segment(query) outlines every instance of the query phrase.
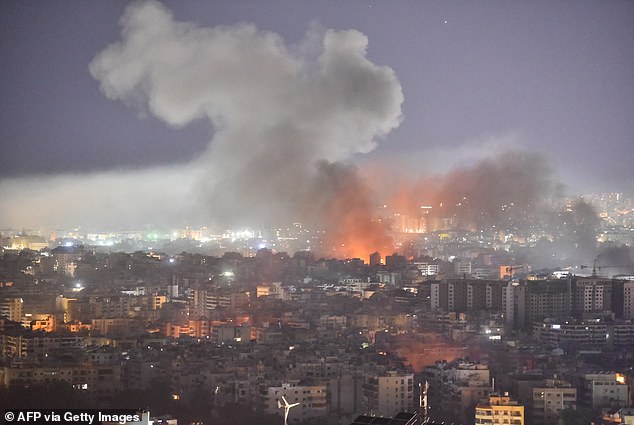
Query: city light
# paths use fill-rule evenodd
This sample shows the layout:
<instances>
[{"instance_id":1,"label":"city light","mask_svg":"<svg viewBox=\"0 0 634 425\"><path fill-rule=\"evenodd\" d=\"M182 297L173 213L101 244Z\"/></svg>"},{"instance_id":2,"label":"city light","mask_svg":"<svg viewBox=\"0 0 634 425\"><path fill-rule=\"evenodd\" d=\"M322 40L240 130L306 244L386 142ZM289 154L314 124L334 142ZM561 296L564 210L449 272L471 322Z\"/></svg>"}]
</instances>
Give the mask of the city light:
<instances>
[{"instance_id":1,"label":"city light","mask_svg":"<svg viewBox=\"0 0 634 425\"><path fill-rule=\"evenodd\" d=\"M0 141L0 398L5 422L257 425L361 424L588 425L631 424L634 339L634 212L632 58L634 47L634 2L518 2L242 1L187 2L138 0L129 2L0 2L2 45Z\"/></svg>"}]
</instances>

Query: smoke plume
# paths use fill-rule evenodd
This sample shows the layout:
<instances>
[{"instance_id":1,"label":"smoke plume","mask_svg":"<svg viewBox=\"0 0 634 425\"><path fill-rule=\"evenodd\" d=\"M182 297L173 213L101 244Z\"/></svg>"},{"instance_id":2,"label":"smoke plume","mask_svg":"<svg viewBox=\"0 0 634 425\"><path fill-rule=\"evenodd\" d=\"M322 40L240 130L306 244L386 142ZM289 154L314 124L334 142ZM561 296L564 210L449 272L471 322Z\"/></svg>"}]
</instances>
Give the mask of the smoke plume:
<instances>
[{"instance_id":1,"label":"smoke plume","mask_svg":"<svg viewBox=\"0 0 634 425\"><path fill-rule=\"evenodd\" d=\"M447 174L427 177L403 186L394 199L393 203L399 212L415 216L425 215L427 230L434 230L440 226L452 225L451 227L474 230L495 227L511 230L524 230L549 203L560 188L547 160L539 154L517 150L500 153L489 158L482 159L473 165L455 169ZM422 211L420 207L431 207Z\"/></svg>"},{"instance_id":2,"label":"smoke plume","mask_svg":"<svg viewBox=\"0 0 634 425\"><path fill-rule=\"evenodd\" d=\"M618 274L634 274L634 252L630 246L613 244L604 247L597 256L597 263L600 268L602 275L612 276Z\"/></svg>"},{"instance_id":3,"label":"smoke plume","mask_svg":"<svg viewBox=\"0 0 634 425\"><path fill-rule=\"evenodd\" d=\"M599 229L599 218L593 207L581 199L579 199L558 209L554 208L546 209L536 216L536 222L541 229L545 230L548 236L543 236L533 248L523 250L521 257L523 261L532 264L537 267L560 267L565 265L578 266L592 264L597 252L597 237Z\"/></svg>"},{"instance_id":4,"label":"smoke plume","mask_svg":"<svg viewBox=\"0 0 634 425\"><path fill-rule=\"evenodd\" d=\"M374 189L351 163L355 155L372 151L377 143L400 124L403 93L395 73L388 67L375 64L367 58L368 37L357 31L309 30L305 41L291 46L277 34L245 24L208 28L176 20L165 6L152 0L130 4L121 20L121 39L96 55L88 69L108 98L125 103L178 128L202 118L213 126L213 137L203 154L189 164L134 171L65 176L0 182L0 197L8 203L20 201L22 208L0 210L0 223L19 225L31 216L33 224L66 226L81 221L98 227L146 224L216 223L224 225L273 226L298 221L325 232L324 254L342 257L365 257L375 250L390 253L393 248L387 221L378 218ZM592 256L596 239L596 215L582 205L574 208L569 217L554 213L549 203L561 188L544 156L515 149L498 153L505 145L490 143L453 154L426 151L426 157L455 159L465 155L478 161L443 175L428 176L415 181L405 178L390 185L391 206L400 214L422 221L427 232L443 228L505 230L524 233L539 221L575 235L563 244L574 246L577 255Z\"/></svg>"},{"instance_id":5,"label":"smoke plume","mask_svg":"<svg viewBox=\"0 0 634 425\"><path fill-rule=\"evenodd\" d=\"M164 6L153 1L130 5L122 19L122 39L98 54L90 65L90 71L107 97L143 107L172 126L183 126L201 117L210 120L216 132L205 154L190 166L197 170L195 195L200 201L200 219L216 219L227 225L248 223L258 225L307 220L330 231L338 237L357 239L356 232L364 240L387 240L383 228L359 218L358 209L371 209L371 198L353 169L345 163L353 154L371 151L380 138L400 124L403 97L400 84L391 68L374 64L366 58L367 38L359 31L324 31L320 54L311 57L288 47L278 34L260 30L249 24L209 28L176 21ZM357 202L351 203L351 193Z\"/></svg>"},{"instance_id":6,"label":"smoke plume","mask_svg":"<svg viewBox=\"0 0 634 425\"><path fill-rule=\"evenodd\" d=\"M564 228L560 242L573 248L571 255L576 258L591 260L596 255L597 243L597 237L600 225L600 220L594 208L589 204L582 200L578 200L562 215Z\"/></svg>"},{"instance_id":7,"label":"smoke plume","mask_svg":"<svg viewBox=\"0 0 634 425\"><path fill-rule=\"evenodd\" d=\"M375 251L390 252L393 248L392 238L389 234L389 228L388 223L382 222L376 215L377 210L373 197L373 193L354 168L335 163L322 162L319 166L318 178L314 183L312 192L318 194L316 203L312 204L312 222L316 222L321 219L325 224L325 236L324 247L326 251L340 257L348 258L354 257L367 259L370 253Z\"/></svg>"},{"instance_id":8,"label":"smoke plume","mask_svg":"<svg viewBox=\"0 0 634 425\"><path fill-rule=\"evenodd\" d=\"M488 158L478 160L475 164L454 169L446 174L427 177L414 182L402 184L392 202L395 211L409 218L418 219L423 230L457 229L471 231L483 230L488 234L499 232L501 236L519 236L522 240L527 236L540 238L532 247L516 250L519 258L537 267L549 267L590 263L596 254L599 217L591 206L580 199L564 209L552 202L562 196L563 185L559 182L549 161L542 154L515 149L498 153Z\"/></svg>"}]
</instances>

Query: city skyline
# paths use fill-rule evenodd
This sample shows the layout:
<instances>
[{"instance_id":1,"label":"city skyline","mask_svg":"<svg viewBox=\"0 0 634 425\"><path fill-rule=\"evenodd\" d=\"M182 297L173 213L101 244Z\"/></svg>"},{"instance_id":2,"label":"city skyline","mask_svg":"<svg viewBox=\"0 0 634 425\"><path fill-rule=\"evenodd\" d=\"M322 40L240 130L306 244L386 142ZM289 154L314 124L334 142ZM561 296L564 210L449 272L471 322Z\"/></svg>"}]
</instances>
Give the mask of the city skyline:
<instances>
[{"instance_id":1,"label":"city skyline","mask_svg":"<svg viewBox=\"0 0 634 425\"><path fill-rule=\"evenodd\" d=\"M6 203L1 225L16 225L16 219L29 221L20 225L55 224L98 216L103 221L125 219L132 223L166 221L213 203L213 209L202 217L252 217L255 205L259 217L305 216L303 190L312 193L325 185L338 193L346 190L338 182L360 180L353 188L363 216L388 190L442 174L451 183L456 170L472 170L489 161L493 163L509 151L523 153L507 167L521 163L528 172L536 161L540 176L548 176L536 189L549 193L562 182L571 191L596 185L604 191L631 191L632 175L627 159L631 156L631 55L631 3L556 5L552 4L459 6L440 3L397 3L393 8L380 3L352 2L336 6L325 3L274 2L269 4L119 3L89 6L71 2L58 7L3 4L4 51L10 65L2 72L3 111L0 192ZM276 66L286 59L290 68L278 67L267 78L264 67L248 77L265 76L250 89L258 89L253 110L238 116L238 133L251 124L266 109L265 118L281 123L281 138L290 140L287 114L302 125L331 108L345 120L350 108L338 108L360 90L361 115L356 127L342 125L328 115L300 136L309 148L286 154L295 145L280 141L277 134L262 136L273 152L259 151L253 133L243 145L223 141L222 122L231 106L223 102L220 122L213 114L174 109L174 98L163 104L146 89L149 80L123 81L115 68L98 65L115 43L127 45L118 21L139 29L143 23L130 21L136 7L137 15L156 8L187 33L211 36L196 49L220 34L228 38L245 28L253 32L245 47L264 41ZM357 91L325 94L315 108L301 115L282 102L269 100L282 91L298 99L310 93L310 88L285 86L274 74L298 66L320 72L313 60L327 52L323 42L334 34L334 46L350 58L356 50L359 60L342 86ZM285 153L281 162L310 168L314 160L327 162L316 174L279 167L277 148ZM241 80L221 94L212 86L208 96L240 97ZM359 81L360 69L379 79L356 87L350 81ZM261 171L243 180L230 174L232 168ZM181 89L203 89L209 81L204 78ZM253 182L270 181L270 187L252 189ZM213 69L223 62L210 60L201 70ZM217 190L217 186L228 182L232 191ZM130 57L118 58L119 72ZM254 150L241 165L242 151ZM371 185L373 190L365 194L359 187ZM247 53L241 66L252 64ZM341 75L341 67L332 72L335 79ZM162 63L151 64L154 73ZM321 202L332 205L334 197ZM260 159L269 165L258 168ZM201 156L209 160L201 167Z\"/></svg>"},{"instance_id":2,"label":"city skyline","mask_svg":"<svg viewBox=\"0 0 634 425\"><path fill-rule=\"evenodd\" d=\"M197 425L350 425L374 423L492 425L634 425L634 142L634 2L621 0L451 2L447 0L216 0L139 0L30 2L0 1L0 346L0 404L5 422L113 422Z\"/></svg>"}]
</instances>

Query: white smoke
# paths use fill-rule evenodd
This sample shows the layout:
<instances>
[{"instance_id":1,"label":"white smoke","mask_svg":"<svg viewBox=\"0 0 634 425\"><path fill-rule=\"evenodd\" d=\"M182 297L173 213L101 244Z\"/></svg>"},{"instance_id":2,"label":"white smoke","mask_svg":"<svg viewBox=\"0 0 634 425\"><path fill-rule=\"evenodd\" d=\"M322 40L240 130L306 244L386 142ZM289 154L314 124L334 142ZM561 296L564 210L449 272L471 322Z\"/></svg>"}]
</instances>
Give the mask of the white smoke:
<instances>
[{"instance_id":1,"label":"white smoke","mask_svg":"<svg viewBox=\"0 0 634 425\"><path fill-rule=\"evenodd\" d=\"M215 219L228 224L244 221L267 223L305 217L319 193L312 193L321 173L328 168L318 164L348 161L354 154L372 151L378 140L400 124L403 98L401 87L392 69L374 64L366 56L368 37L357 31L321 30L321 47L315 55L313 49L291 48L279 35L245 24L208 28L176 21L169 10L159 2L146 1L130 4L121 20L121 39L96 55L89 68L105 95L153 114L171 126L180 127L200 118L211 120L215 134L204 154L190 164L167 169L143 170L121 174L112 173L59 177L48 181L47 191L34 191L33 203L43 202L49 206L41 215L54 214L50 221L64 223L87 220L108 205L125 202L127 206L109 225L126 225L142 217L145 222L159 222L181 215L208 222ZM18 200L21 181L9 181L0 186L0 196ZM70 194L91 202L75 202L72 209L55 211L65 206L55 202L56 194ZM0 214L0 223L11 224L14 219L6 212ZM162 183L168 182L174 198L166 198ZM315 39L315 27L307 33L308 43ZM159 181L156 185L147 184L149 179Z\"/></svg>"},{"instance_id":2,"label":"white smoke","mask_svg":"<svg viewBox=\"0 0 634 425\"><path fill-rule=\"evenodd\" d=\"M306 208L307 190L315 180L319 161L336 162L373 149L378 139L400 124L403 97L400 85L391 68L376 66L366 58L367 38L359 31L324 31L319 57L302 56L291 50L277 34L260 30L248 24L210 28L203 28L175 21L169 11L158 2L144 2L130 6L122 20L122 40L100 53L89 66L91 72L109 98L132 102L145 99L150 112L173 126L181 126L201 117L210 119L215 129L215 135L207 151L195 166L200 170L201 189L198 194L209 214L225 221L249 219L284 220Z\"/></svg>"}]
</instances>

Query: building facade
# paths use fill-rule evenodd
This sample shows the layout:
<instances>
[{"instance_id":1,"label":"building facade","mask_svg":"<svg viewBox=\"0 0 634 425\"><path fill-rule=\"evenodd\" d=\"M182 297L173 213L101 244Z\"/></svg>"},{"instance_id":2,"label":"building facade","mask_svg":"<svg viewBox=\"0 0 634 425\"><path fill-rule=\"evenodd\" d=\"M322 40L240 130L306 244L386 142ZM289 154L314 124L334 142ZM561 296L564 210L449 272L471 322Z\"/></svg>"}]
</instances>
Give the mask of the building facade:
<instances>
[{"instance_id":1,"label":"building facade","mask_svg":"<svg viewBox=\"0 0 634 425\"><path fill-rule=\"evenodd\" d=\"M481 402L476 406L475 421L475 425L524 425L524 407L517 402L510 399L507 392L503 395L495 394L491 394L488 399Z\"/></svg>"},{"instance_id":2,"label":"building facade","mask_svg":"<svg viewBox=\"0 0 634 425\"><path fill-rule=\"evenodd\" d=\"M570 384L561 382L556 382L553 380L548 380L544 386L533 388L532 401L532 413L533 425L557 425L559 419L562 411L569 408L575 409L577 402L577 392L576 388L572 388Z\"/></svg>"},{"instance_id":3,"label":"building facade","mask_svg":"<svg viewBox=\"0 0 634 425\"><path fill-rule=\"evenodd\" d=\"M369 376L363 388L369 411L384 416L393 416L402 411L410 411L414 408L413 389L413 379L414 377L412 373L402 373L394 371L389 371L385 375L375 376Z\"/></svg>"},{"instance_id":4,"label":"building facade","mask_svg":"<svg viewBox=\"0 0 634 425\"><path fill-rule=\"evenodd\" d=\"M265 387L260 394L260 399L261 405L265 414L271 414L284 415L284 409L278 407L278 401L281 401L282 396L286 399L289 404L300 403L289 411L288 423L298 423L311 418L326 416L329 410L325 385L301 385L299 381L283 382L280 386L273 386Z\"/></svg>"}]
</instances>

